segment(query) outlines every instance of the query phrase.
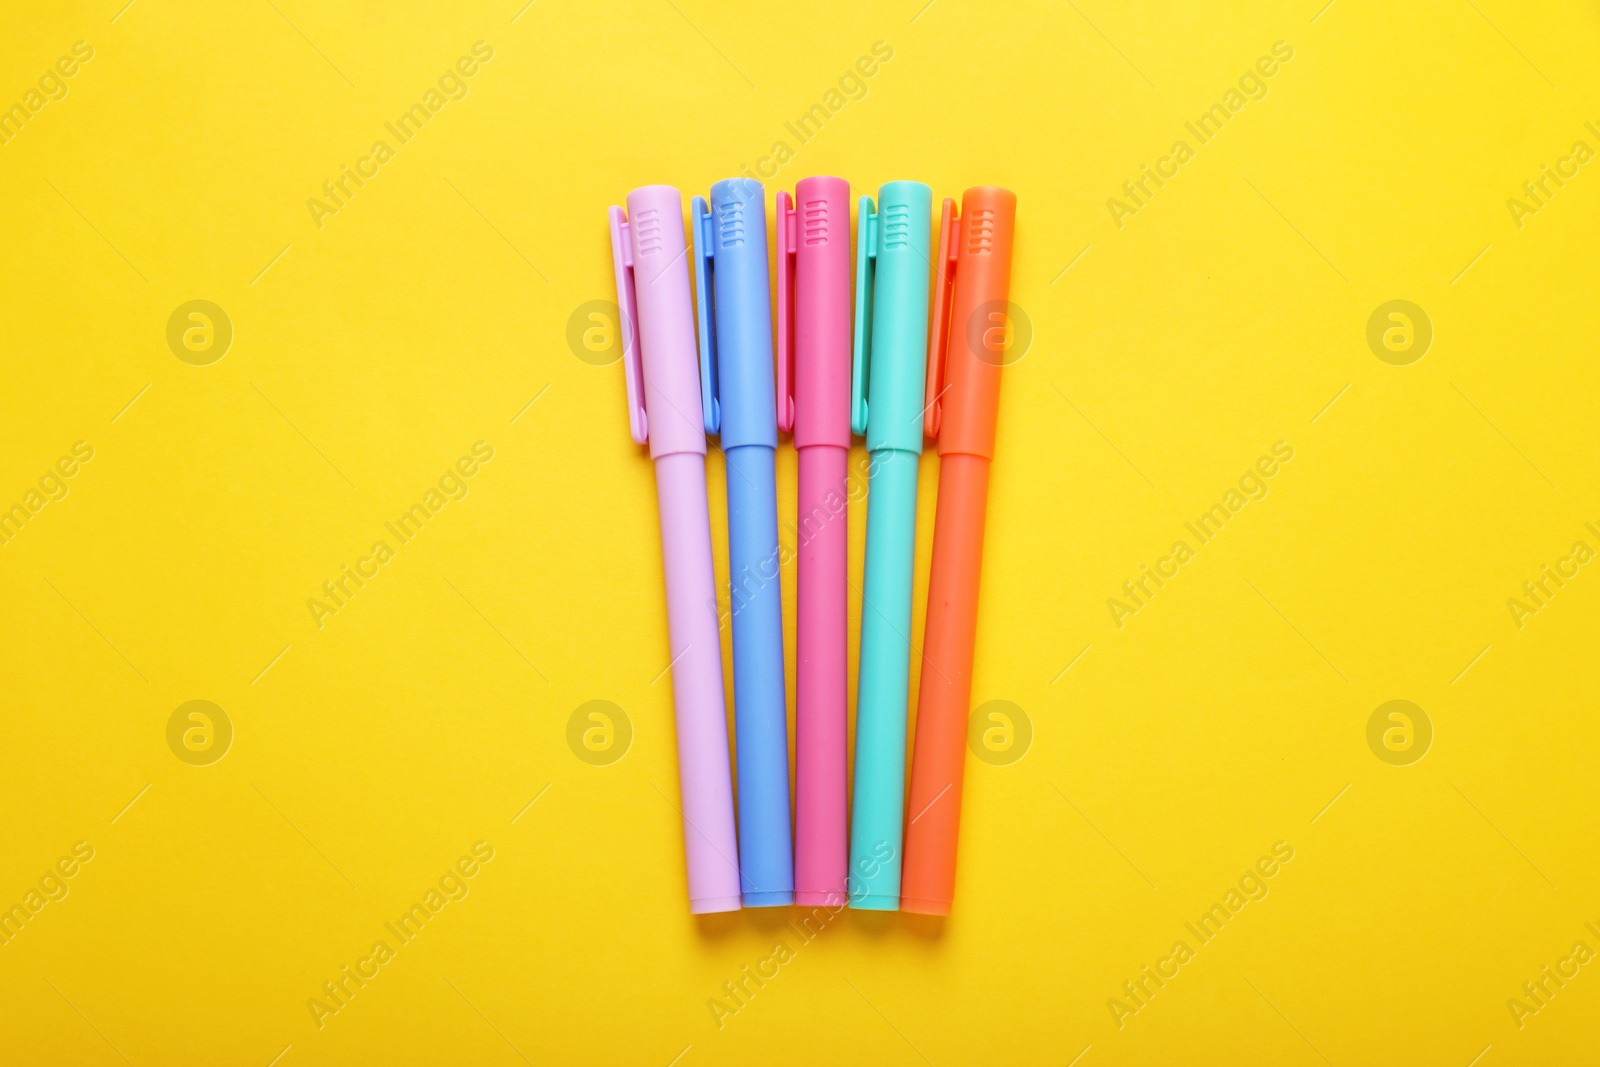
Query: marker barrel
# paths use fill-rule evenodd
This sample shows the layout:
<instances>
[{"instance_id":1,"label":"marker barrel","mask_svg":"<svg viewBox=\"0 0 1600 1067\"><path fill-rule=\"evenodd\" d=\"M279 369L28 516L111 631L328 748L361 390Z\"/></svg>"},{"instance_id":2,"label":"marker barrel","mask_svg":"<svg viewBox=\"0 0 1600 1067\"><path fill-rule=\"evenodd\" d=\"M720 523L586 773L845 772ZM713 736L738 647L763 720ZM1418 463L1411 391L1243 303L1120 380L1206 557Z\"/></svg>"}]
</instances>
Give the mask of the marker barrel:
<instances>
[{"instance_id":1,"label":"marker barrel","mask_svg":"<svg viewBox=\"0 0 1600 1067\"><path fill-rule=\"evenodd\" d=\"M990 461L984 457L966 454L942 455L923 649L924 662L919 684L913 782L907 805L909 819L901 905L903 910L928 914L948 914L954 894L955 865L962 800L968 712L970 706L978 598Z\"/></svg>"},{"instance_id":2,"label":"marker barrel","mask_svg":"<svg viewBox=\"0 0 1600 1067\"><path fill-rule=\"evenodd\" d=\"M736 841L717 609L703 457L690 451L657 457L656 472L668 614L671 671L690 908L695 913L737 910L741 903L739 856Z\"/></svg>"},{"instance_id":3,"label":"marker barrel","mask_svg":"<svg viewBox=\"0 0 1600 1067\"><path fill-rule=\"evenodd\" d=\"M871 910L897 910L900 903L913 576L918 465L918 453L889 449L871 453L864 584L861 609L860 652L863 669L859 676L849 890L851 906Z\"/></svg>"},{"instance_id":4,"label":"marker barrel","mask_svg":"<svg viewBox=\"0 0 1600 1067\"><path fill-rule=\"evenodd\" d=\"M804 906L839 905L846 903L848 853L847 772L847 453L844 447L814 445L799 449L797 671L795 878L796 903Z\"/></svg>"},{"instance_id":5,"label":"marker barrel","mask_svg":"<svg viewBox=\"0 0 1600 1067\"><path fill-rule=\"evenodd\" d=\"M790 825L788 742L780 581L781 564L775 507L774 449L761 445L746 445L726 450L729 526L730 604L732 623L741 892L746 907L779 906L793 903L793 858Z\"/></svg>"}]
</instances>

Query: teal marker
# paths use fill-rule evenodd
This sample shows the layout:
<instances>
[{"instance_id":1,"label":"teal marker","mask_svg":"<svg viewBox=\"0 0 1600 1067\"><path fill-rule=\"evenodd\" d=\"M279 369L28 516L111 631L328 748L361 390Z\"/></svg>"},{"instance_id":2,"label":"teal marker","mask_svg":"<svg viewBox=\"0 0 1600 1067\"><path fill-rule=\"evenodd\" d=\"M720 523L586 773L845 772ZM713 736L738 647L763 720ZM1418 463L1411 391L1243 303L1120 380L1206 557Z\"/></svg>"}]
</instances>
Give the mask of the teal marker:
<instances>
[{"instance_id":1,"label":"teal marker","mask_svg":"<svg viewBox=\"0 0 1600 1067\"><path fill-rule=\"evenodd\" d=\"M919 461L923 445L923 410L929 305L931 189L921 182L899 181L881 186L876 213L870 197L862 197L859 206L852 395L852 431L865 436L869 459L868 515L861 625L853 803L848 888L851 906L871 910L898 910L900 894L914 552Z\"/></svg>"}]
</instances>

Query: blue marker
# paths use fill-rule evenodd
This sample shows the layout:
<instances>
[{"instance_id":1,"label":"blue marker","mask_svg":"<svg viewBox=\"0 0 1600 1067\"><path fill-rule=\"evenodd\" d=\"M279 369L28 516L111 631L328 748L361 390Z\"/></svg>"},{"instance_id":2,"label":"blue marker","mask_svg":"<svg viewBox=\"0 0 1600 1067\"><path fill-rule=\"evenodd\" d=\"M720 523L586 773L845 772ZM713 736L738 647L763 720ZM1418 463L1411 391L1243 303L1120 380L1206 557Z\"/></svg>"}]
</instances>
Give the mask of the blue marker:
<instances>
[{"instance_id":1,"label":"blue marker","mask_svg":"<svg viewBox=\"0 0 1600 1067\"><path fill-rule=\"evenodd\" d=\"M694 268L698 306L702 403L707 434L719 434L726 457L733 654L738 827L741 891L745 907L792 905L793 881L787 742L788 736L775 482L776 408L764 189L755 179L731 178L712 185L710 210L702 197L693 199Z\"/></svg>"}]
</instances>

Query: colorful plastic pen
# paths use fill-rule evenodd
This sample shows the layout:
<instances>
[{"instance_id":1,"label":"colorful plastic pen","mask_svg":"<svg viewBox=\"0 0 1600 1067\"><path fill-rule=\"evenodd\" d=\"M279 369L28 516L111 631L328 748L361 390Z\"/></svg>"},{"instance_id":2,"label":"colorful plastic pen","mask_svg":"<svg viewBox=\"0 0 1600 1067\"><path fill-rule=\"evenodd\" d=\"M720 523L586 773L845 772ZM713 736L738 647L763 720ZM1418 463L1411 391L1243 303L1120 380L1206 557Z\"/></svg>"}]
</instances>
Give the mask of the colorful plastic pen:
<instances>
[{"instance_id":1,"label":"colorful plastic pen","mask_svg":"<svg viewBox=\"0 0 1600 1067\"><path fill-rule=\"evenodd\" d=\"M1010 336L1008 303L1016 198L1011 191L993 186L966 189L958 219L951 199L943 202L926 393L926 434L939 445L940 471L911 784L902 901L904 911L948 915L953 899L989 470L994 451L1001 370Z\"/></svg>"},{"instance_id":2,"label":"colorful plastic pen","mask_svg":"<svg viewBox=\"0 0 1600 1067\"><path fill-rule=\"evenodd\" d=\"M694 913L737 910L740 906L740 886L704 460L706 444L696 366L696 340L679 191L669 186L645 186L628 194L626 214L615 206L608 211L624 346L623 359L632 439L639 444L648 443L656 471L668 615L669 639L690 906Z\"/></svg>"},{"instance_id":3,"label":"colorful plastic pen","mask_svg":"<svg viewBox=\"0 0 1600 1067\"><path fill-rule=\"evenodd\" d=\"M776 417L764 191L758 180L734 177L713 184L709 209L704 198L694 197L691 214L699 321L701 402L705 433L719 433L726 458L740 875L743 904L753 907L793 904L793 861L791 837L787 714L775 481Z\"/></svg>"},{"instance_id":4,"label":"colorful plastic pen","mask_svg":"<svg viewBox=\"0 0 1600 1067\"><path fill-rule=\"evenodd\" d=\"M847 794L847 466L851 435L851 328L849 184L836 177L809 177L797 183L794 203L782 190L777 194L778 420L781 429L792 432L798 456L797 548L798 561L795 834L795 898L801 906L844 905L847 897L848 831Z\"/></svg>"},{"instance_id":5,"label":"colorful plastic pen","mask_svg":"<svg viewBox=\"0 0 1600 1067\"><path fill-rule=\"evenodd\" d=\"M927 339L931 192L925 183L898 181L881 186L876 214L870 197L860 198L852 387L852 430L865 435L869 458L869 493L862 605L850 863L850 902L855 908L897 910L900 897L912 592L918 465L923 445L922 419L924 360Z\"/></svg>"}]
</instances>

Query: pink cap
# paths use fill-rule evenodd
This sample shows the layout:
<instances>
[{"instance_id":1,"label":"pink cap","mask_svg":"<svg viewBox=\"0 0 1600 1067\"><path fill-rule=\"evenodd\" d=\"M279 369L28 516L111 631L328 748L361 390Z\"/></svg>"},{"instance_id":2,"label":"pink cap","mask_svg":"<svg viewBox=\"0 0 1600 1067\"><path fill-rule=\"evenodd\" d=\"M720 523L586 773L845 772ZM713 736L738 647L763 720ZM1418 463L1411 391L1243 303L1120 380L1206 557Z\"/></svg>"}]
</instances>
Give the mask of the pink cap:
<instances>
[{"instance_id":1,"label":"pink cap","mask_svg":"<svg viewBox=\"0 0 1600 1067\"><path fill-rule=\"evenodd\" d=\"M851 442L850 413L852 334L850 275L850 186L844 179L818 176L799 181L793 203L785 191L777 195L778 265L778 408L780 429L793 432L796 448L823 444L849 448Z\"/></svg>"}]
</instances>

